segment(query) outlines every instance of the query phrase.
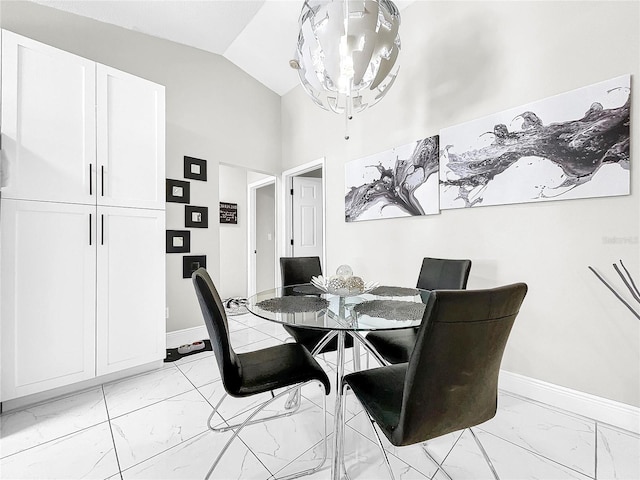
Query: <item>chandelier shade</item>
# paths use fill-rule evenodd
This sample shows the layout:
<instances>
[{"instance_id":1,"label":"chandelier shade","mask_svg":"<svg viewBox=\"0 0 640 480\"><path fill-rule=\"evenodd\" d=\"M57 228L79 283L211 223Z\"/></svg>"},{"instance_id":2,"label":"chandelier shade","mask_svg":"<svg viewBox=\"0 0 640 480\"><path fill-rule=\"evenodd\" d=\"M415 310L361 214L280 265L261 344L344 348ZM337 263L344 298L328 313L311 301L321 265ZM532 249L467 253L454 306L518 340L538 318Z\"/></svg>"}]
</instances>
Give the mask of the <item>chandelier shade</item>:
<instances>
[{"instance_id":1,"label":"chandelier shade","mask_svg":"<svg viewBox=\"0 0 640 480\"><path fill-rule=\"evenodd\" d=\"M397 7L389 0L305 0L299 20L300 29L295 58L292 64L298 71L303 88L316 104L327 110L351 116L378 102L386 93L394 82L399 70L400 39L399 34L400 16Z\"/></svg>"}]
</instances>

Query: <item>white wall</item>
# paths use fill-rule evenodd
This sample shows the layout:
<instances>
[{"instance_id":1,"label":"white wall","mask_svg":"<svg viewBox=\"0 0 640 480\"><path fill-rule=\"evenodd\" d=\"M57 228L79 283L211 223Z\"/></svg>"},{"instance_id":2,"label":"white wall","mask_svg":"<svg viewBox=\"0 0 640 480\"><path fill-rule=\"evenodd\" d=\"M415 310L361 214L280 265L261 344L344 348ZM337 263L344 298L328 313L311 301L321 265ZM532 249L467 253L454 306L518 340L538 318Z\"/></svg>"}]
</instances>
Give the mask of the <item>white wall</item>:
<instances>
[{"instance_id":1,"label":"white wall","mask_svg":"<svg viewBox=\"0 0 640 480\"><path fill-rule=\"evenodd\" d=\"M439 133L439 129L631 72L634 85L640 72L639 2L443 2L416 2L403 11L401 66L398 80L382 102L352 120L349 142L344 140L344 118L321 110L298 88L282 98L283 169L287 169L326 155L327 272L346 262L366 279L414 286L423 256L473 259L469 288L483 288L524 280L530 289L510 339L503 365L506 370L636 406L640 406L640 324L586 268L590 264L615 280L611 264L621 258L639 280L639 235L640 135L635 127L632 134L632 196L449 210L435 216L350 223L344 223L344 166L345 162ZM632 117L637 118L640 95L633 94ZM629 239L632 243L607 243L607 238Z\"/></svg>"},{"instance_id":2,"label":"white wall","mask_svg":"<svg viewBox=\"0 0 640 480\"><path fill-rule=\"evenodd\" d=\"M236 203L238 207L238 224L220 224L220 281L218 287L219 292L222 298L237 297L243 298L247 296L247 230L248 226L247 217L247 171L243 168L220 165L219 188L220 202Z\"/></svg>"},{"instance_id":3,"label":"white wall","mask_svg":"<svg viewBox=\"0 0 640 480\"><path fill-rule=\"evenodd\" d=\"M218 215L218 161L223 158L225 163L251 167L260 171L276 173L280 171L281 133L279 121L280 97L220 56L28 2L16 2L3 0L0 4L0 25L4 28L90 59L154 81L166 87L166 174L168 178L183 179L183 155L208 160L208 182L191 181L191 193L194 204L209 207L209 229L191 229L192 254L207 254L209 272L216 282L220 280L219 271L220 245ZM202 325L202 317L190 279L182 279L182 254L167 254L167 302L170 312L166 330L171 331ZM166 229L184 229L184 205L167 203Z\"/></svg>"}]
</instances>

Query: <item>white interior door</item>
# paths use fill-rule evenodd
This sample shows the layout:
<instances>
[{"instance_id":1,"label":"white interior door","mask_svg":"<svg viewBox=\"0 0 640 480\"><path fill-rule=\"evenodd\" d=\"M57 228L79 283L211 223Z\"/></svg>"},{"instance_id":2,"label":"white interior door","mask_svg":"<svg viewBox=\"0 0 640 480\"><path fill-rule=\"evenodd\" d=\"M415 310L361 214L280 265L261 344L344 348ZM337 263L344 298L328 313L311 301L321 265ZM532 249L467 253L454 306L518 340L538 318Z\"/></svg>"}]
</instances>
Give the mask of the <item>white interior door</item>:
<instances>
[{"instance_id":1,"label":"white interior door","mask_svg":"<svg viewBox=\"0 0 640 480\"><path fill-rule=\"evenodd\" d=\"M293 252L293 256L314 256L323 257L323 207L322 178L317 178L296 176L292 178L293 183L292 210Z\"/></svg>"}]
</instances>

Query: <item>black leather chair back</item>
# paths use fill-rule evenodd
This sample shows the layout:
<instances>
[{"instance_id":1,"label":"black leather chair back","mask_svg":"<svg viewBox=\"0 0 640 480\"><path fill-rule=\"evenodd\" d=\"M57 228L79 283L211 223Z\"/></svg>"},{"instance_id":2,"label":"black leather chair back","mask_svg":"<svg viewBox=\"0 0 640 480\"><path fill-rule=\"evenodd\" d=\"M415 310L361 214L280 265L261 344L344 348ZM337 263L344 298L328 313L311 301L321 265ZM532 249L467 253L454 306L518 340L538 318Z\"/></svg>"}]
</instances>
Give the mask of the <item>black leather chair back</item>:
<instances>
[{"instance_id":1,"label":"black leather chair back","mask_svg":"<svg viewBox=\"0 0 640 480\"><path fill-rule=\"evenodd\" d=\"M323 274L319 257L315 256L313 257L281 257L280 262L282 282L282 287L287 286L301 284L310 283L312 276L318 276Z\"/></svg>"},{"instance_id":2,"label":"black leather chair back","mask_svg":"<svg viewBox=\"0 0 640 480\"><path fill-rule=\"evenodd\" d=\"M495 415L497 407L497 391L499 370L506 342L527 290L526 284L518 283L511 285L485 290L451 290L434 292L428 300L423 321L419 329L416 344L408 363L399 422L393 434L395 445L408 445L482 423Z\"/></svg>"},{"instance_id":3,"label":"black leather chair back","mask_svg":"<svg viewBox=\"0 0 640 480\"><path fill-rule=\"evenodd\" d=\"M226 391L232 394L240 389L242 381L238 358L230 345L228 324L226 314L220 297L207 271L203 268L199 268L192 275L192 279L212 346Z\"/></svg>"},{"instance_id":4,"label":"black leather chair back","mask_svg":"<svg viewBox=\"0 0 640 480\"><path fill-rule=\"evenodd\" d=\"M424 257L417 283L417 288L428 290L433 290L450 289L455 290L466 289L467 283L472 262L469 260L443 259Z\"/></svg>"}]
</instances>

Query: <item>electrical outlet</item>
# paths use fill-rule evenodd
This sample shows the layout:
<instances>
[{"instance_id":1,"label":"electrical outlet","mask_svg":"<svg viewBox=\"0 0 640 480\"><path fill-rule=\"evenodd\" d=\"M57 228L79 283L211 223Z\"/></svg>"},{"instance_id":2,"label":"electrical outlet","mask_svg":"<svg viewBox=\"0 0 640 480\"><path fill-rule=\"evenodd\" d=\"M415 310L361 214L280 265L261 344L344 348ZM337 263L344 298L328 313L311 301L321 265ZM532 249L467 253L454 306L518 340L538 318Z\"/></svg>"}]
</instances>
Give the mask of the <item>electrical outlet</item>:
<instances>
[{"instance_id":1,"label":"electrical outlet","mask_svg":"<svg viewBox=\"0 0 640 480\"><path fill-rule=\"evenodd\" d=\"M169 319L169 307L166 307L165 312L165 318L168 319Z\"/></svg>"}]
</instances>

